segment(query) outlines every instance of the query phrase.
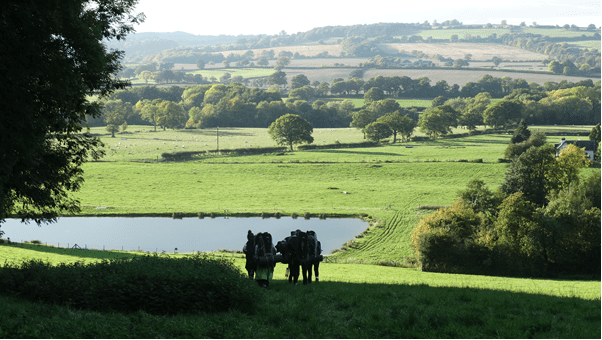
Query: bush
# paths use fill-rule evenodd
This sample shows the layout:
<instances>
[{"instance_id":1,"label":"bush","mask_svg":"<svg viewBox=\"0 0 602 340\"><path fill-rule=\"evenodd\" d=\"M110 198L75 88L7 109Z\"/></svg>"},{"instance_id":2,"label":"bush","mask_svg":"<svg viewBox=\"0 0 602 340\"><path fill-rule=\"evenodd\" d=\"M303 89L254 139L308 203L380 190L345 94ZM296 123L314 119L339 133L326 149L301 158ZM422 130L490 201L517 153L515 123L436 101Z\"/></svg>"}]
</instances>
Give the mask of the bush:
<instances>
[{"instance_id":1,"label":"bush","mask_svg":"<svg viewBox=\"0 0 602 340\"><path fill-rule=\"evenodd\" d=\"M449 207L440 209L432 214L424 216L419 222L412 233L411 240L417 256L422 265L423 271L453 272L466 272L467 268L471 266L469 262L470 255L466 250L466 240L473 238L482 222L482 217L476 213L466 202L456 201Z\"/></svg>"},{"instance_id":2,"label":"bush","mask_svg":"<svg viewBox=\"0 0 602 340\"><path fill-rule=\"evenodd\" d=\"M109 260L85 265L81 263L61 264L55 267L40 260L33 260L17 265L6 263L0 270L0 293L17 296L31 300L66 305L78 309L88 309L99 311L135 312L140 310L157 315L170 315L183 313L218 312L237 310L248 313L254 311L256 298L261 292L231 261L212 259L205 255L195 255L177 259L154 254L126 260Z\"/></svg>"}]
</instances>

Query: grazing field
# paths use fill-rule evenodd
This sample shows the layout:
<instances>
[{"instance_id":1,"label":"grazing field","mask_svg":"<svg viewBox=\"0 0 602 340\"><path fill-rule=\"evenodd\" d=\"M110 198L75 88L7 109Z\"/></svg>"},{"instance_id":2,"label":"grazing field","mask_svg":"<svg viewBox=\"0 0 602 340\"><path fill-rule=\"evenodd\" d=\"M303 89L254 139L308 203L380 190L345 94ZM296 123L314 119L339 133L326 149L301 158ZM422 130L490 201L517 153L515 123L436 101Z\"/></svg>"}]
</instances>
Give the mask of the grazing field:
<instances>
[{"instance_id":1,"label":"grazing field","mask_svg":"<svg viewBox=\"0 0 602 340\"><path fill-rule=\"evenodd\" d=\"M492 190L502 182L507 165L498 162L511 136L507 134L474 135L430 141L391 144L370 148L310 150L258 155L205 154L186 162L162 163L142 163L138 159L155 159L160 152L182 150L174 144L204 148L215 142L215 130L185 130L150 132L150 126L130 126L130 133L111 138L100 128L91 129L112 148L119 147L103 161L84 164L85 184L74 197L81 201L84 214L148 214L180 212L186 213L253 214L280 212L285 215L310 213L343 216L369 216L371 226L328 256L320 266L320 282L305 286L291 286L285 280L285 265L277 264L270 290L258 292L256 312L201 313L189 310L174 316L158 316L145 313L98 312L30 302L0 295L0 336L7 338L31 337L60 338L205 338L456 338L600 338L600 280L514 278L426 273L412 267L414 261L409 236L418 219L427 212L419 206L448 206L471 179L483 179ZM140 252L111 252L65 249L27 244L0 244L0 263L37 259L52 263L93 262L108 258L144 255ZM222 128L220 132L220 147L273 146L264 129L242 129ZM349 129L315 129L316 144L362 141L361 131ZM578 127L529 127L550 133L548 141L553 142L565 133L591 131L591 126ZM230 259L243 271L244 259L241 253L217 252L211 255Z\"/></svg>"},{"instance_id":2,"label":"grazing field","mask_svg":"<svg viewBox=\"0 0 602 340\"><path fill-rule=\"evenodd\" d=\"M596 49L600 51L602 48L601 49L602 44L601 40L589 40L585 41L571 42L566 42L570 45L582 48L592 49Z\"/></svg>"},{"instance_id":3,"label":"grazing field","mask_svg":"<svg viewBox=\"0 0 602 340\"><path fill-rule=\"evenodd\" d=\"M523 33L540 34L543 36L556 37L579 37L583 35L592 36L596 32L600 33L600 30L598 29L594 31L583 30L575 31L570 31L563 28L532 28L523 28Z\"/></svg>"},{"instance_id":4,"label":"grazing field","mask_svg":"<svg viewBox=\"0 0 602 340\"><path fill-rule=\"evenodd\" d=\"M118 133L113 139L103 126L92 128L91 132L102 139L105 144L106 154L102 161L159 160L163 153L191 151L207 152L218 149L218 132L219 134L219 150L279 146L268 136L267 129L257 128L224 128L198 129L170 130L153 132L153 126L131 125L125 133ZM333 160L354 162L367 161L398 161L454 160L471 158L483 158L487 161L494 161L501 156L510 136L504 135L487 134L433 141L429 140L411 143L414 148L406 148L407 144L384 145L378 148L360 149L350 149L347 153L339 150L323 151L316 150L305 152L288 154L284 156L267 155L238 157L212 155L198 160L226 162L252 159L255 163L258 156L265 162L296 159L307 161L328 161L333 153L339 155ZM358 143L364 141L362 132L355 128L325 129L313 129L314 144L319 145L339 143ZM413 106L420 103L430 107L430 100L399 100L402 106ZM452 133L468 133L465 129L457 128ZM415 130L414 136L426 136L422 133ZM447 148L456 149L452 154ZM466 145L477 147L466 149ZM358 105L362 99L353 103ZM351 156L344 157L346 153Z\"/></svg>"}]
</instances>

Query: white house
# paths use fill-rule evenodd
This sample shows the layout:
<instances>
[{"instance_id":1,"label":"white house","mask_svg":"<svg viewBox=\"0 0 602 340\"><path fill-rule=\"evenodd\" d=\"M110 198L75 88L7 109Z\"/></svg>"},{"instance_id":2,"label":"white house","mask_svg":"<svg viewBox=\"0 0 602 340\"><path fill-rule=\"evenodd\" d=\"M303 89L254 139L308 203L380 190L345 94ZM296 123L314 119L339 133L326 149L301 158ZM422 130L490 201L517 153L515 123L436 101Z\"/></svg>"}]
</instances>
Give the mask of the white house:
<instances>
[{"instance_id":1,"label":"white house","mask_svg":"<svg viewBox=\"0 0 602 340\"><path fill-rule=\"evenodd\" d=\"M587 141L582 140L572 141L568 141L562 138L559 144L555 144L556 152L556 157L558 157L561 151L566 147L571 144L573 144L580 148L585 148L585 153L589 158L590 160L594 161L594 155L597 146L595 142L587 140Z\"/></svg>"}]
</instances>

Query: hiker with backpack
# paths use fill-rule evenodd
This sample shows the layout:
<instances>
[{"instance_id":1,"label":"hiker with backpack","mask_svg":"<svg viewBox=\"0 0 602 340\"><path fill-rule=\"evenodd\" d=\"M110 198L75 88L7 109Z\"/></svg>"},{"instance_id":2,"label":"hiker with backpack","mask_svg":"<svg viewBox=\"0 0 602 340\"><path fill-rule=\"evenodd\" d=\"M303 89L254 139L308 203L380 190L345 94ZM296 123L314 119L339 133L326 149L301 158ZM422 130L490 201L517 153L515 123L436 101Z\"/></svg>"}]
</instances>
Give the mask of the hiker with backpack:
<instances>
[{"instance_id":1,"label":"hiker with backpack","mask_svg":"<svg viewBox=\"0 0 602 340\"><path fill-rule=\"evenodd\" d=\"M321 244L317 237L316 233L313 231L309 231L307 232L311 239L314 245L314 251L313 255L314 255L312 263L313 263L315 276L315 281L319 283L319 265L322 260L323 262L323 256L321 255L322 251L321 248ZM311 275L310 278L311 280Z\"/></svg>"},{"instance_id":2,"label":"hiker with backpack","mask_svg":"<svg viewBox=\"0 0 602 340\"><path fill-rule=\"evenodd\" d=\"M255 237L255 259L256 265L255 279L260 287L268 288L270 281L273 277L273 273L276 263L276 250L272 242L272 235L266 232L264 233L258 233Z\"/></svg>"},{"instance_id":3,"label":"hiker with backpack","mask_svg":"<svg viewBox=\"0 0 602 340\"><path fill-rule=\"evenodd\" d=\"M287 243L287 250L289 261L289 267L290 271L288 279L288 282L297 285L298 280L300 273L300 263L298 255L299 253L299 239L298 234L302 231L297 230L295 231L291 231L291 235L286 239Z\"/></svg>"},{"instance_id":4,"label":"hiker with backpack","mask_svg":"<svg viewBox=\"0 0 602 340\"><path fill-rule=\"evenodd\" d=\"M245 269L247 270L249 278L253 281L255 273L257 267L254 256L255 254L255 236L250 229L248 230L247 241L243 247L243 252L245 255L246 260Z\"/></svg>"}]
</instances>

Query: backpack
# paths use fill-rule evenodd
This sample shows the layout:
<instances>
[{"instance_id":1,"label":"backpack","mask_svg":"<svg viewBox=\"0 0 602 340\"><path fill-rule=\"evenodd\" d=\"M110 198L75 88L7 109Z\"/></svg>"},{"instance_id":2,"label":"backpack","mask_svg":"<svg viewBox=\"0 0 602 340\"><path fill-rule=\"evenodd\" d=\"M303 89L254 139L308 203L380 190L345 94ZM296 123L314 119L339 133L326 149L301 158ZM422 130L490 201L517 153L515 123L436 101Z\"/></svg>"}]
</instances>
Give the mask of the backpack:
<instances>
[{"instance_id":1,"label":"backpack","mask_svg":"<svg viewBox=\"0 0 602 340\"><path fill-rule=\"evenodd\" d=\"M312 257L316 257L320 255L321 251L317 237L316 233L315 232L311 230L307 232L308 236L308 242L310 243L310 247L312 255Z\"/></svg>"},{"instance_id":2,"label":"backpack","mask_svg":"<svg viewBox=\"0 0 602 340\"><path fill-rule=\"evenodd\" d=\"M310 238L308 234L308 233L297 230L297 236L299 240L299 259L303 261L305 260L309 260L313 257L311 253L311 249L312 249L310 242Z\"/></svg>"},{"instance_id":3,"label":"backpack","mask_svg":"<svg viewBox=\"0 0 602 340\"><path fill-rule=\"evenodd\" d=\"M269 263L269 264L273 265L275 261L274 259L275 251L272 241L272 237L270 233L265 232L263 233L258 233L255 237L255 257L259 264Z\"/></svg>"}]
</instances>

